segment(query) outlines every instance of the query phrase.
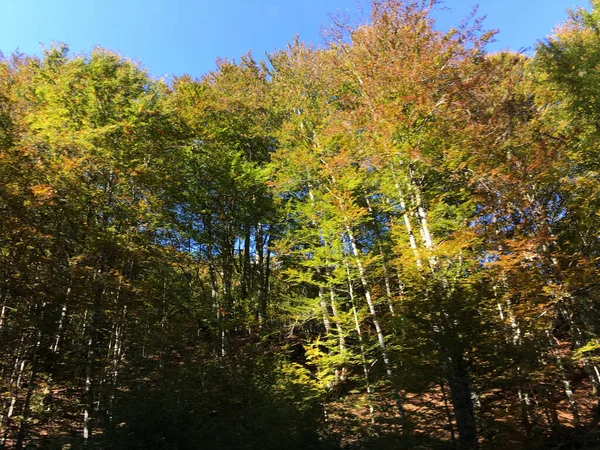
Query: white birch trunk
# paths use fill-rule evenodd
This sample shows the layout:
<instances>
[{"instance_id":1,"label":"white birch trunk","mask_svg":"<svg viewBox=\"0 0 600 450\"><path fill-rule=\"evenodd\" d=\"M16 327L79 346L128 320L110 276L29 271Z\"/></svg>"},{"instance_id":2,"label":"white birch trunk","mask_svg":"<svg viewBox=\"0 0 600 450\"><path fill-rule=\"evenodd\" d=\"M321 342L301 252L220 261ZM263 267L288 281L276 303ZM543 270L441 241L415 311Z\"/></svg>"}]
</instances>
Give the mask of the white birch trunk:
<instances>
[{"instance_id":1,"label":"white birch trunk","mask_svg":"<svg viewBox=\"0 0 600 450\"><path fill-rule=\"evenodd\" d=\"M7 308L6 304L3 304L1 309L0 312L0 332L1 332L4 326L4 322L6 317L6 312Z\"/></svg>"},{"instance_id":2,"label":"white birch trunk","mask_svg":"<svg viewBox=\"0 0 600 450\"><path fill-rule=\"evenodd\" d=\"M55 337L54 342L51 348L52 352L56 354L58 353L59 345L61 339L65 321L66 321L67 311L67 302L62 307L57 331ZM67 297L70 291L70 287L67 292Z\"/></svg>"},{"instance_id":3,"label":"white birch trunk","mask_svg":"<svg viewBox=\"0 0 600 450\"><path fill-rule=\"evenodd\" d=\"M330 329L331 327L329 319L329 314L327 304L324 296L323 289L320 285L318 294L319 298L319 304L321 309L322 315L323 324L325 329L325 331L328 335L330 333Z\"/></svg>"},{"instance_id":4,"label":"white birch trunk","mask_svg":"<svg viewBox=\"0 0 600 450\"><path fill-rule=\"evenodd\" d=\"M344 333L340 321L340 319L337 308L335 294L332 286L329 286L330 300L330 304L338 338L340 355L345 355L346 345ZM344 381L346 378L346 369L343 365L340 369L336 368L336 372L335 374L336 380Z\"/></svg>"},{"instance_id":5,"label":"white birch trunk","mask_svg":"<svg viewBox=\"0 0 600 450\"><path fill-rule=\"evenodd\" d=\"M375 425L375 418L372 397L372 390L369 375L369 370L365 354L364 342L361 329L356 306L356 302L354 296L354 291L352 281L348 264L346 264L346 268L348 285L348 290L351 302L354 322L359 342L361 361L362 364L369 408L371 423Z\"/></svg>"},{"instance_id":6,"label":"white birch trunk","mask_svg":"<svg viewBox=\"0 0 600 450\"><path fill-rule=\"evenodd\" d=\"M415 257L417 267L421 268L422 264L416 240L410 220L407 209L406 202L394 169L393 163L390 163L392 176L396 190L399 202L402 209L402 215L406 230L409 237L409 243Z\"/></svg>"},{"instance_id":7,"label":"white birch trunk","mask_svg":"<svg viewBox=\"0 0 600 450\"><path fill-rule=\"evenodd\" d=\"M21 333L21 337L18 349L16 354L15 361L11 375L9 385L11 388L11 394L6 414L2 418L2 419L6 418L4 422L4 432L1 444L4 449L8 435L11 419L14 413L14 409L17 401L23 373L26 361L24 357L25 348L24 350L25 335Z\"/></svg>"},{"instance_id":8,"label":"white birch trunk","mask_svg":"<svg viewBox=\"0 0 600 450\"><path fill-rule=\"evenodd\" d=\"M359 273L359 277L364 290L364 294L376 332L381 353L388 379L392 383L392 372L391 363L388 354L384 336L382 329L380 325L369 287L364 268L360 259L360 255L356 243L354 236L349 226L346 223L345 227L351 246L357 268ZM400 418L403 420L405 419L405 414L403 405L396 387L392 384L394 398ZM345 216L343 222L347 222Z\"/></svg>"}]
</instances>

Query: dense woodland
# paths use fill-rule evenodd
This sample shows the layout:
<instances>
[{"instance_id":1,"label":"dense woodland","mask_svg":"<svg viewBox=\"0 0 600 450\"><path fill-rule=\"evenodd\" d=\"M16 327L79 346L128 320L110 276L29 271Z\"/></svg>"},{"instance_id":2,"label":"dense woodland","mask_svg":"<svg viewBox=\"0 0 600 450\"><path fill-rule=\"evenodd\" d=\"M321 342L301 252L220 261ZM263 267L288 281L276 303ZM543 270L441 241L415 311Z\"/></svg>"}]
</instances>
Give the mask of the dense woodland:
<instances>
[{"instance_id":1,"label":"dense woodland","mask_svg":"<svg viewBox=\"0 0 600 450\"><path fill-rule=\"evenodd\" d=\"M85 55L70 55L66 46L53 46L40 57L17 54L0 59L0 446L4 448L201 449L439 449L598 448L600 368L600 1L574 12L530 55L485 51L493 36L474 16L446 32L437 31L431 13L437 1L376 0L364 19L335 19L324 46L312 47L298 40L260 61L247 54L236 62L219 60L216 70L199 78L183 76L169 83L151 78L139 65L102 48Z\"/></svg>"}]
</instances>

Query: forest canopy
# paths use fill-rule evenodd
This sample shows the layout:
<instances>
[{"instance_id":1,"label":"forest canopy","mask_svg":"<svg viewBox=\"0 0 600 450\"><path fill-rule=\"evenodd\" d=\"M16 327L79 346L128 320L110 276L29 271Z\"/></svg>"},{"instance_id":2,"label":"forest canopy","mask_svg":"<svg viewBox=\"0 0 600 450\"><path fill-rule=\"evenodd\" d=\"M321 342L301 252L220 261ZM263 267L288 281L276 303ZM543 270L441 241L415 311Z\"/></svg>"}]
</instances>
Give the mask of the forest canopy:
<instances>
[{"instance_id":1,"label":"forest canopy","mask_svg":"<svg viewBox=\"0 0 600 450\"><path fill-rule=\"evenodd\" d=\"M442 449L599 448L600 407L600 0L574 11L530 56L509 51L490 53L485 47L495 36L475 17L448 31L438 31L432 16L437 0L377 0L359 25L336 21L325 46L312 46L297 40L257 61L250 53L236 61L220 60L216 69L198 78L186 75L169 83L151 78L141 66L100 47L85 55L71 55L66 45L51 46L41 57L17 53L0 59L0 444L1 448L196 449Z\"/></svg>"}]
</instances>

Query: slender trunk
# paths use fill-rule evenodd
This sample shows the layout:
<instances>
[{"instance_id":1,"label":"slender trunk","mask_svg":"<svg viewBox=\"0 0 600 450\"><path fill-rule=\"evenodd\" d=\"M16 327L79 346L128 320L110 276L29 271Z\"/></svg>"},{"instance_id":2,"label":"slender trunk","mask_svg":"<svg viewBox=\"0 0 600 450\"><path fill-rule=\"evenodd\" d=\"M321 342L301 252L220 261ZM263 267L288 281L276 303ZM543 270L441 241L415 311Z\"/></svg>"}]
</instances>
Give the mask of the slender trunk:
<instances>
[{"instance_id":1,"label":"slender trunk","mask_svg":"<svg viewBox=\"0 0 600 450\"><path fill-rule=\"evenodd\" d=\"M417 216L419 220L420 228L420 234L421 234L424 246L429 250L433 249L434 245L432 235L430 231L426 214L423 204L419 187L413 183L413 188L415 199L415 203L417 207Z\"/></svg>"},{"instance_id":2,"label":"slender trunk","mask_svg":"<svg viewBox=\"0 0 600 450\"><path fill-rule=\"evenodd\" d=\"M7 305L4 303L0 311L0 332L1 332L4 326L4 323L6 316Z\"/></svg>"},{"instance_id":3,"label":"slender trunk","mask_svg":"<svg viewBox=\"0 0 600 450\"><path fill-rule=\"evenodd\" d=\"M382 247L379 244L379 250L382 260L382 265L384 276L385 285L386 291L386 297L389 309L392 316L395 316L394 306L392 300L392 294L390 278Z\"/></svg>"},{"instance_id":4,"label":"slender trunk","mask_svg":"<svg viewBox=\"0 0 600 450\"><path fill-rule=\"evenodd\" d=\"M11 424L11 420L14 413L15 406L18 400L18 396L21 385L22 376L24 371L26 360L17 356L17 360L15 364L15 369L13 377L16 376L16 379L14 379L14 386L11 397L6 417L4 428L4 432L2 440L2 448L4 448L7 440L9 431Z\"/></svg>"},{"instance_id":5,"label":"slender trunk","mask_svg":"<svg viewBox=\"0 0 600 450\"><path fill-rule=\"evenodd\" d=\"M271 252L269 248L271 239L270 234L267 240L266 247L265 270L263 284L264 282L263 291L262 293L264 298L263 303L264 312L265 318L267 311L267 302L270 290L270 279L271 269L270 265L271 263Z\"/></svg>"},{"instance_id":6,"label":"slender trunk","mask_svg":"<svg viewBox=\"0 0 600 450\"><path fill-rule=\"evenodd\" d=\"M93 393L92 388L93 368L93 364L95 357L93 348L95 343L94 338L90 335L88 338L87 348L88 347L86 362L85 379L85 394L83 418L83 439L87 442L91 435L91 415L93 408Z\"/></svg>"},{"instance_id":7,"label":"slender trunk","mask_svg":"<svg viewBox=\"0 0 600 450\"><path fill-rule=\"evenodd\" d=\"M225 339L225 333L223 321L224 315L224 311L222 306L220 303L218 282L216 270L214 266L213 249L212 244L209 244L207 249L208 257L208 265L211 284L211 297L215 313L216 321L218 325L218 345L215 341L215 347L219 346L215 350L215 354L220 354L223 358L226 354ZM210 226L209 228L209 234L210 232Z\"/></svg>"},{"instance_id":8,"label":"slender trunk","mask_svg":"<svg viewBox=\"0 0 600 450\"><path fill-rule=\"evenodd\" d=\"M581 348L586 344L583 332L575 322L572 314L564 301L561 300L558 304L558 306L560 313L569 325L574 343L577 348ZM583 357L581 360L592 384L593 393L597 395L600 394L600 371L596 363L587 358Z\"/></svg>"},{"instance_id":9,"label":"slender trunk","mask_svg":"<svg viewBox=\"0 0 600 450\"><path fill-rule=\"evenodd\" d=\"M392 316L395 316L395 313L392 301L392 292L390 278L385 255L382 244L379 241L377 244L378 251L381 258L382 268L383 269L387 303ZM365 192L365 199L368 209L369 213L373 216L373 209L370 202L368 197Z\"/></svg>"},{"instance_id":10,"label":"slender trunk","mask_svg":"<svg viewBox=\"0 0 600 450\"><path fill-rule=\"evenodd\" d=\"M524 428L529 437L531 434L531 426L535 421L530 398L526 388L522 384L521 379L523 372L521 365L517 365L512 372L517 379L517 395L521 408L521 415ZM522 333L519 325L517 321L509 299L506 300L506 314L497 293L498 287L494 286L494 292L501 321L505 320L507 315L511 327L512 343L515 347L521 349L523 345L522 338ZM506 285L505 279L502 283Z\"/></svg>"},{"instance_id":11,"label":"slender trunk","mask_svg":"<svg viewBox=\"0 0 600 450\"><path fill-rule=\"evenodd\" d=\"M322 318L326 334L330 334L330 329L331 327L329 319L329 313L327 303L323 291L323 287L319 286L318 294L319 298L319 304L321 308Z\"/></svg>"},{"instance_id":12,"label":"slender trunk","mask_svg":"<svg viewBox=\"0 0 600 450\"><path fill-rule=\"evenodd\" d=\"M448 423L449 431L451 435L451 441L454 448L456 448L456 440L454 426L452 418L452 414L448 403L448 399L445 388L445 384L443 380L440 380L439 384L440 384L441 391L444 404L444 408L446 416Z\"/></svg>"},{"instance_id":13,"label":"slender trunk","mask_svg":"<svg viewBox=\"0 0 600 450\"><path fill-rule=\"evenodd\" d=\"M333 286L329 286L330 299L330 303L332 314L338 337L340 355L344 355L346 351L346 345L344 333L340 321L340 319L337 308L335 295L334 291ZM346 378L346 368L342 365L341 369L336 368L336 372L335 374L336 380L344 381Z\"/></svg>"},{"instance_id":14,"label":"slender trunk","mask_svg":"<svg viewBox=\"0 0 600 450\"><path fill-rule=\"evenodd\" d=\"M61 339L64 326L66 320L67 312L67 302L62 307L57 331L55 337L54 342L51 348L52 352L56 354L58 353L59 345ZM67 292L67 296L70 291L70 286Z\"/></svg>"},{"instance_id":15,"label":"slender trunk","mask_svg":"<svg viewBox=\"0 0 600 450\"><path fill-rule=\"evenodd\" d=\"M339 343L340 353L344 353L346 347L344 334L340 322L340 318L337 309L335 294L332 286L329 287L330 299L330 304L338 336Z\"/></svg>"},{"instance_id":16,"label":"slender trunk","mask_svg":"<svg viewBox=\"0 0 600 450\"><path fill-rule=\"evenodd\" d=\"M546 330L546 334L549 342L550 347L550 351L554 354L561 379L564 389L565 394L569 403L573 418L573 425L577 428L580 424L580 419L579 415L578 406L575 400L570 381L568 379L563 360L558 351L554 347L554 343L550 331Z\"/></svg>"},{"instance_id":17,"label":"slender trunk","mask_svg":"<svg viewBox=\"0 0 600 450\"><path fill-rule=\"evenodd\" d=\"M361 361L362 364L369 408L371 423L375 425L375 419L372 395L372 390L369 377L369 370L366 357L365 347L357 311L352 281L348 264L346 264L346 268L348 285L348 290L352 307L353 317L356 330L359 342Z\"/></svg>"},{"instance_id":18,"label":"slender trunk","mask_svg":"<svg viewBox=\"0 0 600 450\"><path fill-rule=\"evenodd\" d=\"M409 237L409 243L415 257L416 263L419 268L423 267L422 266L421 258L418 249L416 240L410 219L405 201L404 195L401 188L394 168L393 163L390 163L392 176L398 197L398 200L402 209L402 215L406 230Z\"/></svg>"},{"instance_id":19,"label":"slender trunk","mask_svg":"<svg viewBox=\"0 0 600 450\"><path fill-rule=\"evenodd\" d=\"M521 409L521 414L523 425L525 429L527 436L530 437L531 435L531 423L529 419L529 410L530 404L528 394L527 392L524 392L520 385L517 388L517 394L519 402ZM519 374L517 371L517 377Z\"/></svg>"},{"instance_id":20,"label":"slender trunk","mask_svg":"<svg viewBox=\"0 0 600 450\"><path fill-rule=\"evenodd\" d=\"M545 404L544 411L546 415L546 420L550 427L553 432L558 432L561 427L560 422L557 411L555 405L554 397L551 390L548 389L544 391L545 397Z\"/></svg>"},{"instance_id":21,"label":"slender trunk","mask_svg":"<svg viewBox=\"0 0 600 450\"><path fill-rule=\"evenodd\" d=\"M265 243L267 247L267 259L268 257L268 238L265 240L263 225L259 223L257 231L256 248L257 253L258 291L257 295L258 299L258 312L259 322L263 322L266 315L267 291L266 283L267 270L265 267Z\"/></svg>"},{"instance_id":22,"label":"slender trunk","mask_svg":"<svg viewBox=\"0 0 600 450\"><path fill-rule=\"evenodd\" d=\"M20 390L22 375L23 375L26 361L23 354L26 352L25 344L25 334L22 334L15 358L15 362L13 368L10 379L9 386L12 387L10 399L8 402L8 406L4 421L4 431L1 443L1 448L4 448L8 435L15 406L18 400L19 388Z\"/></svg>"},{"instance_id":23,"label":"slender trunk","mask_svg":"<svg viewBox=\"0 0 600 450\"><path fill-rule=\"evenodd\" d=\"M15 448L17 450L22 450L26 434L26 428L30 412L30 405L34 387L34 382L37 371L38 354L42 338L42 332L38 330L36 342L33 352L30 372L27 383L27 392L23 403L19 428L16 439Z\"/></svg>"},{"instance_id":24,"label":"slender trunk","mask_svg":"<svg viewBox=\"0 0 600 450\"><path fill-rule=\"evenodd\" d=\"M325 335L328 337L330 334L331 326L329 318L329 314L328 307L324 294L322 286L319 286L318 293L319 299L319 303L321 310L323 323L325 330ZM335 380L336 384L338 380L338 372L337 367L334 371ZM329 388L331 388L331 385L328 381L327 386Z\"/></svg>"},{"instance_id":25,"label":"slender trunk","mask_svg":"<svg viewBox=\"0 0 600 450\"><path fill-rule=\"evenodd\" d=\"M9 295L8 294L8 289L2 289L2 293L0 296L0 302L2 303L2 307L0 310L0 333L2 332L5 323L7 312L10 309L7 304L8 302ZM5 278L4 282L6 283L7 281Z\"/></svg>"},{"instance_id":26,"label":"slender trunk","mask_svg":"<svg viewBox=\"0 0 600 450\"><path fill-rule=\"evenodd\" d=\"M523 425L529 437L531 434L531 424L535 421L528 392L523 387L519 379L517 387L517 394L521 408ZM512 331L512 335L513 345L518 348L521 348L523 344L521 329L516 319L510 300L507 299L506 305L507 313ZM517 377L520 379L523 373L523 368L519 365L517 365L514 370Z\"/></svg>"},{"instance_id":27,"label":"slender trunk","mask_svg":"<svg viewBox=\"0 0 600 450\"><path fill-rule=\"evenodd\" d=\"M244 243L244 248L243 252L240 256L240 259L243 258L239 265L243 268L242 273L240 277L240 282L241 294L243 298L246 298L253 289L252 281L251 248L251 235L252 231L251 226L248 225L245 230Z\"/></svg>"},{"instance_id":28,"label":"slender trunk","mask_svg":"<svg viewBox=\"0 0 600 450\"><path fill-rule=\"evenodd\" d=\"M378 318L365 272L364 268L360 259L359 251L354 236L350 227L346 224L345 226L347 235L349 239L362 286L364 290L364 294L376 332L381 353L388 379L391 385L394 398L400 418L404 421L405 417L404 408L399 393L392 380L392 366L388 354L383 332L379 322ZM343 222L347 222L345 216Z\"/></svg>"},{"instance_id":29,"label":"slender trunk","mask_svg":"<svg viewBox=\"0 0 600 450\"><path fill-rule=\"evenodd\" d=\"M61 309L61 313L54 341L51 346L52 353L58 354L59 345L61 340L65 325L67 316L68 305L70 301L72 292L72 269L69 277L68 284L65 295L65 300L63 304Z\"/></svg>"},{"instance_id":30,"label":"slender trunk","mask_svg":"<svg viewBox=\"0 0 600 450\"><path fill-rule=\"evenodd\" d=\"M114 408L114 404L118 382L118 369L122 358L123 340L123 329L125 325L125 321L127 312L127 306L125 305L122 313L120 322L115 329L115 333L112 352L112 370L111 391L109 401L109 423L113 424Z\"/></svg>"},{"instance_id":31,"label":"slender trunk","mask_svg":"<svg viewBox=\"0 0 600 450\"><path fill-rule=\"evenodd\" d=\"M95 392L94 391L94 368L96 360L96 348L98 337L98 326L101 302L104 291L104 287L101 281L96 279L102 276L102 272L100 269L94 277L95 290L94 297L94 301L91 312L91 320L88 331L87 352L85 372L85 381L83 423L83 437L86 444L92 436L93 426L92 422L93 418Z\"/></svg>"}]
</instances>

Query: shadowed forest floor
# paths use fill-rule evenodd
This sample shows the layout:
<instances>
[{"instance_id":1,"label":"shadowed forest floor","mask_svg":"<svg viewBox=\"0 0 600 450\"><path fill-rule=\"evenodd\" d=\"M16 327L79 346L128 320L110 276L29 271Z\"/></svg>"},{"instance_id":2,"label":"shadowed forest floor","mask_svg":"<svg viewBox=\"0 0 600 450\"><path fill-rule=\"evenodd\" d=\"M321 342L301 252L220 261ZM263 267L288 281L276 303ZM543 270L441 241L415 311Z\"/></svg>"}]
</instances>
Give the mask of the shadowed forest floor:
<instances>
[{"instance_id":1,"label":"shadowed forest floor","mask_svg":"<svg viewBox=\"0 0 600 450\"><path fill-rule=\"evenodd\" d=\"M448 424L448 412L452 413L451 406L445 403L440 389L425 395L409 395L406 399L407 421L420 425L410 427L408 435L404 435L393 404L384 400L391 394L381 390L380 397L373 399L378 406L375 425L371 421L368 405L364 396L348 394L343 401L334 401L325 406L326 414L313 424L305 423L316 432L306 434L311 438L304 444L288 441L286 423L269 424L258 433L253 433L252 428L261 422L261 417L252 413L251 419L240 409L229 412L230 416L221 416L217 410L205 411L201 416L201 431L197 436L198 441L187 442L185 436L163 430L154 435L150 432L146 441L136 443L124 440L118 431L114 435L96 432L88 448L124 450L129 448L136 449L245 449L252 450L286 448L336 450L375 450L380 449L453 450L458 449L456 423ZM600 448L600 432L596 400L589 397L585 379L573 386L582 424L577 430L572 424L572 417L566 401L560 403L556 412L560 425L553 433L541 433L535 425L531 426L529 438L524 431L522 424L511 419L519 415L507 409L504 417L493 417L480 410L481 450L520 449L524 450L595 449ZM76 413L59 417L48 410L47 418L34 419L29 433L31 437L25 448L57 450L81 448L85 447L80 428L81 419ZM67 389L52 390L52 405L46 404L48 408L58 408L63 411L68 408L68 399L81 394ZM493 397L481 398L482 404L496 411L502 410L502 404L509 405L500 392ZM249 439L237 430L240 421L248 421L248 433L254 437ZM198 426L193 420L185 424L170 424L175 430L187 426ZM550 417L538 417L544 428ZM128 423L122 422L115 426L126 430ZM6 449L13 448L14 441L7 440ZM287 441L294 447L285 447ZM195 415L199 411L187 411ZM235 433L240 436L236 441Z\"/></svg>"}]
</instances>

